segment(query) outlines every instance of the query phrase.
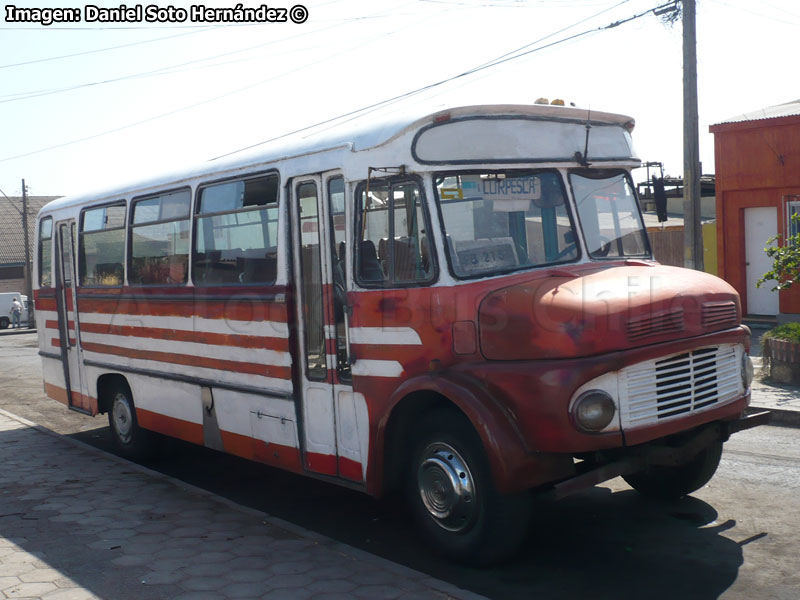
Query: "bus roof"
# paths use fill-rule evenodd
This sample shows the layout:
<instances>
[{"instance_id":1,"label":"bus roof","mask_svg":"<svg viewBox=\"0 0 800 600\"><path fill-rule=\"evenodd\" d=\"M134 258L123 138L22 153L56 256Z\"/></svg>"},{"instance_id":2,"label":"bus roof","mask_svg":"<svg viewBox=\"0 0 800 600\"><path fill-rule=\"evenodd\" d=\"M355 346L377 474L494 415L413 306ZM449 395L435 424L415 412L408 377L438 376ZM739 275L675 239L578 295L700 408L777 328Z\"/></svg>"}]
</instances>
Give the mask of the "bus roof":
<instances>
[{"instance_id":1,"label":"bus roof","mask_svg":"<svg viewBox=\"0 0 800 600\"><path fill-rule=\"evenodd\" d=\"M323 126L309 128L310 132L286 136L195 165L171 170L151 177L132 180L120 185L63 197L47 204L41 211L48 212L97 200L128 197L132 193L140 194L156 188L173 185L178 186L200 176L235 174L237 170L251 169L261 166L268 167L282 161L330 151L358 152L381 146L400 136L436 121L473 116L509 115L547 119L611 124L625 126L632 130L634 120L628 116L571 107L548 105L491 104L444 108L435 112L417 110L398 111L380 120L375 119L355 124L346 120L327 128Z\"/></svg>"}]
</instances>

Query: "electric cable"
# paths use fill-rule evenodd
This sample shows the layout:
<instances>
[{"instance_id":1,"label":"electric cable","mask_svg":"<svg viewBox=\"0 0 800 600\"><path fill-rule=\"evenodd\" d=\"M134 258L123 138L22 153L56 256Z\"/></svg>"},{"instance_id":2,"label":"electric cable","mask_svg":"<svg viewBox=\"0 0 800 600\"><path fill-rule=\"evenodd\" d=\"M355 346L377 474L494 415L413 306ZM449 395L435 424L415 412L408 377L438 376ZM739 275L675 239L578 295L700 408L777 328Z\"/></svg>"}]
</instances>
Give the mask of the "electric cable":
<instances>
[{"instance_id":1,"label":"electric cable","mask_svg":"<svg viewBox=\"0 0 800 600\"><path fill-rule=\"evenodd\" d=\"M324 120L232 151L215 157L209 160L215 160L236 154L287 137L308 131L315 128L348 118L371 109L395 102L450 82L522 57L595 32L608 30L642 17L673 2L669 2L604 26L591 29L557 40L546 45L520 52L522 50L530 47L529 43L488 62L458 74L421 87L359 108ZM270 78L202 101L145 119L102 132L43 148L0 159L0 163L79 143L114 133L169 116L245 91L274 79L275 77ZM334 55L322 60L326 60L339 55Z\"/></svg>"},{"instance_id":2,"label":"electric cable","mask_svg":"<svg viewBox=\"0 0 800 600\"><path fill-rule=\"evenodd\" d=\"M490 61L479 66L450 77L366 106L348 112L305 127L270 138L262 141L215 157L209 160L216 160L254 148L286 137L305 132L316 127L329 124L358 114L365 111L403 99L444 84L522 57L589 34L615 28L673 3L669 1L667 4L658 6L624 19L616 21L605 26L589 30L569 36L543 46L517 53L520 49L529 47L529 43L503 56L504 58ZM346 122L354 120L350 118Z\"/></svg>"}]
</instances>

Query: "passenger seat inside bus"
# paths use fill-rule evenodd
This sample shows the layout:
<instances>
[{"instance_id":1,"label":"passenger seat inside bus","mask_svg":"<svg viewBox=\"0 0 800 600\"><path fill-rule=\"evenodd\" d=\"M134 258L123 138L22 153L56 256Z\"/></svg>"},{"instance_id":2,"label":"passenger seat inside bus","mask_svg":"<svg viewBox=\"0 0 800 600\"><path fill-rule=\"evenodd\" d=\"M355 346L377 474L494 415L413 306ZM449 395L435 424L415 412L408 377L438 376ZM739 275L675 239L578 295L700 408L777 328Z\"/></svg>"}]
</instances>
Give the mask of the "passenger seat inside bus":
<instances>
[{"instance_id":1,"label":"passenger seat inside bus","mask_svg":"<svg viewBox=\"0 0 800 600\"><path fill-rule=\"evenodd\" d=\"M371 240L365 240L360 242L359 263L359 273L361 280L368 282L383 282L385 278L376 250L375 245Z\"/></svg>"}]
</instances>

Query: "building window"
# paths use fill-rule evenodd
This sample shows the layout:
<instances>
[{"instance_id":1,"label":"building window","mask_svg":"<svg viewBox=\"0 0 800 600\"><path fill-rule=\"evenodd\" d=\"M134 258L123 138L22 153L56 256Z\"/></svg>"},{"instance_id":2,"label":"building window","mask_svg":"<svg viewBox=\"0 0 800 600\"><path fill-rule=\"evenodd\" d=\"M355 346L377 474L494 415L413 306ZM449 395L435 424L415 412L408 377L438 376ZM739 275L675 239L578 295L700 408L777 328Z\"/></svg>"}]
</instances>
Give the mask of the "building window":
<instances>
[{"instance_id":1,"label":"building window","mask_svg":"<svg viewBox=\"0 0 800 600\"><path fill-rule=\"evenodd\" d=\"M195 285L255 284L274 284L277 274L278 219L278 201L279 183L277 174L249 179L227 182L208 186L201 189L195 216L195 239L192 272L192 277Z\"/></svg>"},{"instance_id":2,"label":"building window","mask_svg":"<svg viewBox=\"0 0 800 600\"><path fill-rule=\"evenodd\" d=\"M124 279L124 262L125 220L126 208L124 203L87 209L82 213L79 249L79 274L81 286L122 286Z\"/></svg>"},{"instance_id":3,"label":"building window","mask_svg":"<svg viewBox=\"0 0 800 600\"><path fill-rule=\"evenodd\" d=\"M0 280L17 279L24 279L24 266L4 266L0 268Z\"/></svg>"},{"instance_id":4,"label":"building window","mask_svg":"<svg viewBox=\"0 0 800 600\"><path fill-rule=\"evenodd\" d=\"M800 196L787 196L787 218L786 229L787 239L796 236L800 233Z\"/></svg>"},{"instance_id":5,"label":"building window","mask_svg":"<svg viewBox=\"0 0 800 600\"><path fill-rule=\"evenodd\" d=\"M190 242L190 216L191 194L189 190L180 190L146 198L134 200L132 207L130 267L129 280L131 284L151 285L186 284L188 276L188 262Z\"/></svg>"}]
</instances>

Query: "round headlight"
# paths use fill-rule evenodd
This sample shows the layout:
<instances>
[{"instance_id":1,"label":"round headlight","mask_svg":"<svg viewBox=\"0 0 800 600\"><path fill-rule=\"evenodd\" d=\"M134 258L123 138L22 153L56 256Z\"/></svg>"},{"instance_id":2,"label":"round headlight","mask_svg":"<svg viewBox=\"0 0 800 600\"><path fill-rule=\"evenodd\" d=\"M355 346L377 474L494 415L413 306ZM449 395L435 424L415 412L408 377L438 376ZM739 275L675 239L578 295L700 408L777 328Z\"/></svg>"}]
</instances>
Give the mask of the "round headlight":
<instances>
[{"instance_id":1,"label":"round headlight","mask_svg":"<svg viewBox=\"0 0 800 600\"><path fill-rule=\"evenodd\" d=\"M754 368L753 363L750 357L746 352L742 356L742 365L741 372L742 382L745 390L749 389L754 377Z\"/></svg>"},{"instance_id":2,"label":"round headlight","mask_svg":"<svg viewBox=\"0 0 800 600\"><path fill-rule=\"evenodd\" d=\"M603 391L599 390L590 390L585 392L578 398L573 407L573 416L578 426L582 429L589 432L597 432L602 430L610 424L614 417L616 411L616 407L614 402L610 395Z\"/></svg>"}]
</instances>

